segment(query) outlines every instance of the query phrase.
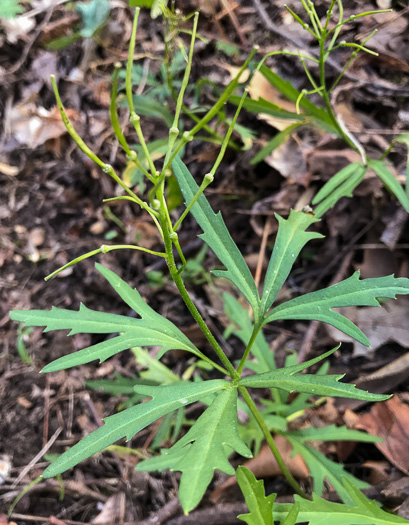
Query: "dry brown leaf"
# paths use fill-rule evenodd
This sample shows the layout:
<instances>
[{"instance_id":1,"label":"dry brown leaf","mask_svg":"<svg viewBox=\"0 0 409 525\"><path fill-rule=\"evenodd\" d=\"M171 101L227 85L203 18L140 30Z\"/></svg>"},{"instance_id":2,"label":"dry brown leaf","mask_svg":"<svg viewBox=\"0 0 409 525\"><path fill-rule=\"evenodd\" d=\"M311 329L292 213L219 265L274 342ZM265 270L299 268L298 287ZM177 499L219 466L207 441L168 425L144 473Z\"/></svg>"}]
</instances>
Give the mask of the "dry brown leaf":
<instances>
[{"instance_id":1,"label":"dry brown leaf","mask_svg":"<svg viewBox=\"0 0 409 525\"><path fill-rule=\"evenodd\" d=\"M151 249L160 244L161 238L157 228L154 224L146 221L138 219L126 225L128 226L127 230L126 239L129 244L133 244L137 238L137 244L142 247L149 249Z\"/></svg>"},{"instance_id":2,"label":"dry brown leaf","mask_svg":"<svg viewBox=\"0 0 409 525\"><path fill-rule=\"evenodd\" d=\"M50 516L48 519L48 525L67 525L66 522L59 519L54 516Z\"/></svg>"},{"instance_id":3,"label":"dry brown leaf","mask_svg":"<svg viewBox=\"0 0 409 525\"><path fill-rule=\"evenodd\" d=\"M354 355L366 355L388 342L396 342L405 348L409 348L409 325L407 321L409 317L409 298L405 297L401 297L398 301L391 300L384 304L381 308L367 307L350 307L337 309L338 312L346 316L365 333L371 344L370 349L330 325L325 325L329 334L335 341L350 342L354 344Z\"/></svg>"},{"instance_id":4,"label":"dry brown leaf","mask_svg":"<svg viewBox=\"0 0 409 525\"><path fill-rule=\"evenodd\" d=\"M58 108L55 106L50 112L43 107L36 106L33 102L19 104L12 107L6 118L10 123L10 135L14 137L20 144L26 145L32 149L44 144L48 140L57 138L66 133L66 129L63 123ZM81 122L81 116L74 109L67 109L66 111L69 118L75 125Z\"/></svg>"},{"instance_id":5,"label":"dry brown leaf","mask_svg":"<svg viewBox=\"0 0 409 525\"><path fill-rule=\"evenodd\" d=\"M264 161L279 172L281 176L287 179L292 184L297 183L307 187L310 181L311 176L308 172L303 151L302 143L290 137L290 139L286 141L281 145L274 149L272 153L265 157Z\"/></svg>"},{"instance_id":6,"label":"dry brown leaf","mask_svg":"<svg viewBox=\"0 0 409 525\"><path fill-rule=\"evenodd\" d=\"M394 253L387 249L378 249L374 250L366 247L363 252L363 259L361 263L355 267L360 270L361 276L362 279L378 277L381 275L387 275L396 274L398 271L398 266L397 259ZM365 243L376 243L377 239L375 235L370 234L365 238Z\"/></svg>"},{"instance_id":7,"label":"dry brown leaf","mask_svg":"<svg viewBox=\"0 0 409 525\"><path fill-rule=\"evenodd\" d=\"M0 514L0 525L17 525L17 523L13 521L9 522L8 519L8 518L4 513Z\"/></svg>"},{"instance_id":8,"label":"dry brown leaf","mask_svg":"<svg viewBox=\"0 0 409 525\"><path fill-rule=\"evenodd\" d=\"M243 463L243 465L253 472L257 479L265 477L271 477L280 475L281 471L268 445L264 444L261 448L259 454L255 457ZM276 445L286 465L295 478L306 479L309 475L309 470L300 454L292 456L293 446L282 436L278 435L274 437ZM211 501L215 503L219 501L227 490L237 484L237 479L235 475L228 478L211 493L210 497Z\"/></svg>"},{"instance_id":9,"label":"dry brown leaf","mask_svg":"<svg viewBox=\"0 0 409 525\"><path fill-rule=\"evenodd\" d=\"M114 525L124 523L125 519L126 501L125 494L121 492L111 495L104 505L102 510L95 518L92 522L94 525L101 524L106 524L108 523Z\"/></svg>"},{"instance_id":10,"label":"dry brown leaf","mask_svg":"<svg viewBox=\"0 0 409 525\"><path fill-rule=\"evenodd\" d=\"M407 380L409 372L409 351L403 355L370 374L364 375L353 381L358 388L374 393L383 394L392 392L398 385ZM337 398L335 401L337 407L342 408L348 407L354 410L367 403L361 400L342 398Z\"/></svg>"},{"instance_id":11,"label":"dry brown leaf","mask_svg":"<svg viewBox=\"0 0 409 525\"><path fill-rule=\"evenodd\" d=\"M338 119L342 121L349 130L353 132L359 132L363 131L364 127L362 121L357 117L357 113L351 106L345 102L340 103L336 104L336 111Z\"/></svg>"},{"instance_id":12,"label":"dry brown leaf","mask_svg":"<svg viewBox=\"0 0 409 525\"><path fill-rule=\"evenodd\" d=\"M369 433L381 437L384 441L381 443L375 443L376 447L381 451L390 462L407 475L409 475L409 406L401 402L398 396L396 396L384 402L373 405L369 413L363 414L360 419L360 422L357 428L365 430Z\"/></svg>"},{"instance_id":13,"label":"dry brown leaf","mask_svg":"<svg viewBox=\"0 0 409 525\"><path fill-rule=\"evenodd\" d=\"M14 177L15 176L19 173L19 168L15 166L12 166L3 162L0 162L0 173L4 174L5 175Z\"/></svg>"},{"instance_id":14,"label":"dry brown leaf","mask_svg":"<svg viewBox=\"0 0 409 525\"><path fill-rule=\"evenodd\" d=\"M391 467L389 461L369 460L362 464L362 466L370 470L370 481L371 485L378 485L383 482L387 482L390 481L390 469Z\"/></svg>"},{"instance_id":15,"label":"dry brown leaf","mask_svg":"<svg viewBox=\"0 0 409 525\"><path fill-rule=\"evenodd\" d=\"M18 396L17 401L18 404L24 408L26 408L27 409L32 407L32 402L23 396Z\"/></svg>"},{"instance_id":16,"label":"dry brown leaf","mask_svg":"<svg viewBox=\"0 0 409 525\"><path fill-rule=\"evenodd\" d=\"M37 228L33 228L28 234L28 237L31 243L36 247L40 246L44 243L46 234L45 229L41 227L35 227Z\"/></svg>"},{"instance_id":17,"label":"dry brown leaf","mask_svg":"<svg viewBox=\"0 0 409 525\"><path fill-rule=\"evenodd\" d=\"M339 171L351 163L356 162L360 162L362 159L358 153L350 149L334 149L334 143L329 143L317 148L312 149L307 156L307 165L312 175L319 177L322 181L326 181L330 177L334 175ZM327 149L320 149L325 147Z\"/></svg>"}]
</instances>

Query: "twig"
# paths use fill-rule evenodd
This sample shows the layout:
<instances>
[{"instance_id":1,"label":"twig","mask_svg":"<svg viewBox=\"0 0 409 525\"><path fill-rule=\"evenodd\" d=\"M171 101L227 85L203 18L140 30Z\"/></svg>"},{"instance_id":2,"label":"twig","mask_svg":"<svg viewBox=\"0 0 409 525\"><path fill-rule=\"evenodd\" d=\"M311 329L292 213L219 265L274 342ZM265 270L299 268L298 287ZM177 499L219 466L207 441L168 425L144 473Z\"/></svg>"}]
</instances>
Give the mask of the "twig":
<instances>
[{"instance_id":1,"label":"twig","mask_svg":"<svg viewBox=\"0 0 409 525\"><path fill-rule=\"evenodd\" d=\"M42 523L50 521L49 520L49 518L45 517L38 516L32 515L27 515L23 514L13 513L10 517L14 519L19 519L27 521L42 522ZM66 525L89 525L89 523L81 522L70 520L65 519L64 521ZM104 525L112 525L112 523L107 523ZM99 525L103 525L105 524L101 524Z\"/></svg>"},{"instance_id":2,"label":"twig","mask_svg":"<svg viewBox=\"0 0 409 525\"><path fill-rule=\"evenodd\" d=\"M32 468L43 456L51 447L63 429L63 427L59 427L54 434L47 443L41 450L30 462L22 471L18 477L17 477L12 486L14 489L18 484L24 477Z\"/></svg>"},{"instance_id":3,"label":"twig","mask_svg":"<svg viewBox=\"0 0 409 525\"><path fill-rule=\"evenodd\" d=\"M231 525L242 524L243 522L237 519L237 515L248 512L247 506L243 503L233 503L231 504L225 504L203 509L193 512L187 516L183 516L173 519L166 523L166 525Z\"/></svg>"},{"instance_id":4,"label":"twig","mask_svg":"<svg viewBox=\"0 0 409 525\"><path fill-rule=\"evenodd\" d=\"M248 42L240 28L240 25L236 15L233 10L229 2L229 0L220 0L223 6L231 20L240 39L242 43L245 47L248 47Z\"/></svg>"},{"instance_id":5,"label":"twig","mask_svg":"<svg viewBox=\"0 0 409 525\"><path fill-rule=\"evenodd\" d=\"M45 447L47 443L48 439L49 425L50 400L50 384L49 377L50 376L46 375L46 385L44 391L44 410L43 433L43 447Z\"/></svg>"},{"instance_id":6,"label":"twig","mask_svg":"<svg viewBox=\"0 0 409 525\"><path fill-rule=\"evenodd\" d=\"M255 281L257 289L259 288L261 276L265 255L268 237L270 233L272 220L274 218L270 215L271 216L267 216L263 232L262 239L260 247L258 260L255 275Z\"/></svg>"},{"instance_id":7,"label":"twig","mask_svg":"<svg viewBox=\"0 0 409 525\"><path fill-rule=\"evenodd\" d=\"M160 525L173 517L177 512L181 510L180 503L177 497L174 497L160 509L156 512L152 513L147 519L143 521L133 522L127 522L123 525Z\"/></svg>"}]
</instances>

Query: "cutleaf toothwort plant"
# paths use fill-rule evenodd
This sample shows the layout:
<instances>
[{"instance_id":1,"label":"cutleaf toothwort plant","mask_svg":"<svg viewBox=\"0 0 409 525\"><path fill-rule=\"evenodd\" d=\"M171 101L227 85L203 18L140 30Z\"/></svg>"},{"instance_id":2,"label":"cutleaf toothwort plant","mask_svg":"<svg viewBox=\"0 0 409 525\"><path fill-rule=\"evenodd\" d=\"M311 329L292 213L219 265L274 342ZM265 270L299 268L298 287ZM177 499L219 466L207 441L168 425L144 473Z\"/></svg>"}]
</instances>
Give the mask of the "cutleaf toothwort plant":
<instances>
[{"instance_id":1,"label":"cutleaf toothwort plant","mask_svg":"<svg viewBox=\"0 0 409 525\"><path fill-rule=\"evenodd\" d=\"M137 292L112 271L99 264L95 267L125 303L136 312L136 318L92 310L83 305L76 311L54 308L47 310L11 311L10 317L29 326L45 326L45 331L69 329L70 333L117 334L96 344L58 359L44 367L43 373L54 372L98 360L103 361L124 350L136 347L161 346L159 358L170 349L183 349L213 368L220 378L199 381L171 379L166 385L136 384L135 392L147 401L130 407L105 419L104 424L64 453L45 470L43 478L54 477L124 437L129 440L143 429L160 418L198 401L208 406L187 433L169 449L156 458L152 458L138 464L137 469L146 471L168 468L182 472L179 495L184 511L189 512L199 503L212 479L215 468L234 475L228 456L235 452L246 458L251 457L250 442L265 439L290 485L301 498L307 497L284 463L271 432L272 427L285 434L285 421L305 407L310 396L338 396L378 402L389 397L356 389L354 385L341 382L343 375L327 375L323 367L317 374L301 373L330 356L336 348L301 365L289 360L284 368L277 368L262 333L265 324L286 319L325 321L364 344L369 345L368 339L350 320L332 309L351 305L379 306L377 298L393 298L398 294L409 294L409 280L392 276L360 280L358 272L334 286L298 297L276 306L276 298L301 250L311 240L323 237L311 229L319 220L312 214L292 210L287 218L277 216L278 233L260 295L249 268L226 226L220 213L214 213L203 192L213 180L231 135L241 104L226 135L220 154L211 170L198 185L178 154L186 143L213 118L232 93L255 51L250 54L237 76L227 87L217 102L193 128L179 136L179 117L191 66L198 18L195 14L189 56L169 136L168 147L162 169L158 170L149 154L138 116L134 110L131 74L139 10L135 16L127 66L126 93L130 116L150 168L140 167L150 187L147 202L134 193L115 172L113 168L98 158L75 132L63 107L54 77L53 84L58 105L67 130L80 148L123 188L124 194L107 200L127 200L149 214L163 241L163 251L154 251L135 245L105 245L78 258L49 276L91 255L122 249L141 250L165 259L171 277L188 309L213 349L214 357L207 356L171 322L154 311ZM230 280L251 307L251 316L235 299L226 297L226 308L240 329L237 333L245 345L239 363L232 363L198 311L184 284L183 273L186 262L178 240L178 230L189 212L204 232L201 236L225 268L212 273ZM305 441L322 438L315 429L286 434L295 450L303 453L314 477L314 491L321 496L324 478L329 479L346 502L352 504L361 497L348 486L358 480L326 462L326 458L306 445ZM169 214L166 198L167 174L175 173L187 207L175 222ZM116 108L118 72L114 74L110 115L114 131L126 154L138 165L138 155L130 147L119 126ZM260 388L273 390L273 403L260 412L250 392ZM237 416L238 403L247 407L251 423L258 431L249 439ZM326 437L357 438L356 432L328 427ZM297 503L301 517L307 517L311 504ZM286 395L298 391L300 395L288 405ZM244 366L255 373L243 377ZM183 263L178 267L175 261L175 251ZM286 507L279 507L279 516L286 512ZM274 410L280 416L271 421ZM338 478L340 474L346 476L345 482ZM266 505L271 508L271 497Z\"/></svg>"}]
</instances>

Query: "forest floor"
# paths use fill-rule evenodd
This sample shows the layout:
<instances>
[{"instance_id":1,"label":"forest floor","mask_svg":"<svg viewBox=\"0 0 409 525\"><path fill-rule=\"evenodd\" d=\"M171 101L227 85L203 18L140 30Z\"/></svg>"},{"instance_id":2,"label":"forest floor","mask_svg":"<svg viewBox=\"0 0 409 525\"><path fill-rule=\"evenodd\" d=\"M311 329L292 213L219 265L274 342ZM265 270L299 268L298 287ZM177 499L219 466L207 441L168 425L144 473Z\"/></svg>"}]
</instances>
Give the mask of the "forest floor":
<instances>
[{"instance_id":1,"label":"forest floor","mask_svg":"<svg viewBox=\"0 0 409 525\"><path fill-rule=\"evenodd\" d=\"M110 128L109 109L113 63L126 61L133 16L126 0L112 0L108 23L91 38L74 36L86 25L69 1L34 0L22 3L25 12L13 20L0 20L0 483L0 523L59 525L151 523L172 525L243 523L235 517L245 509L238 487L223 485L227 476L218 472L200 508L184 517L177 499L178 473L137 473L134 468L139 456L109 451L83 462L63 476L64 495L58 480L42 480L17 502L10 523L5 516L15 497L43 472L50 454L59 453L102 424L101 420L122 408L129 398L90 388L86 381L138 376L143 367L128 350L99 365L95 363L48 375L38 373L49 361L99 341L86 334L73 335L22 327L8 318L11 309L77 308L81 302L97 310L129 315L128 309L106 285L93 264L102 262L138 290L151 306L177 324L204 352L208 350L206 339L193 322L167 275L166 267L151 255L133 251L113 252L85 260L46 283L44 277L71 260L106 243L138 244L150 249L160 249L160 237L148 217L125 201L107 206L101 200L117 195L114 183L78 149L62 127L49 77L55 73L63 101L78 132L96 153L138 186ZM319 450L345 464L347 469L371 484L367 493L409 519L409 351L409 300L402 296L386 310L350 308L349 317L370 337L371 349L346 340L331 362L331 372L347 374L345 379L371 391L395 394L392 401L371 407L341 399L307 413L316 426L332 423L364 428L385 438L384 444L326 443ZM265 271L277 229L275 212L287 216L290 209L306 206L323 182L359 156L333 135L310 128L295 132L290 139L256 165L249 161L282 127L282 121L242 111L238 121L248 133L232 135L241 152L229 149L206 195L215 211L221 210L231 235L241 249L252 272ZM341 281L360 268L362 278L393 274L409 278L407 214L374 174L369 173L350 199L341 199L316 228L327 237L312 243L294 267L283 293L291 296ZM374 29L379 29L368 45L378 56L359 54L333 101L345 125L376 159L387 149L392 139L409 129L409 8L402 2L348 0L345 15L392 6L393 12L359 19L344 27L346 41L360 41ZM209 107L256 43L260 48L256 58L282 48L295 49L294 41L307 49L314 44L277 1L190 0L176 3L182 30L192 26L181 18L201 7L198 34L186 106ZM142 9L136 43L136 94L150 96L172 114L175 105L163 74L164 36L172 33L160 16L152 20L148 9ZM196 261L187 285L202 314L219 338L228 325L220 298L208 272L218 263L212 253L202 248L198 226L188 218L178 236L185 253ZM339 333L320 324L288 321L270 327L265 334L280 364L287 349L297 351L304 359L318 355L339 343ZM219 145L194 139L185 149L183 160L198 181L209 171L219 151ZM260 477L265 477L268 490L285 499L290 490L262 447L259 459L248 466ZM299 90L308 87L301 63L293 56L278 56L266 63ZM168 137L163 115L147 107L141 124L148 143ZM250 96L264 98L293 111L294 107L264 82L257 81ZM401 182L406 170L406 151L402 144L389 155L390 168ZM157 428L152 424L126 445L147 454ZM184 373L189 358L174 351L166 353L161 362L177 373ZM243 348L233 336L225 347L230 359L238 359ZM129 143L137 143L124 109L119 114ZM175 40L175 50L188 43L189 36L181 31ZM332 58L340 66L346 61L343 49ZM329 1L316 0L317 11L324 13ZM335 79L339 72L328 66L328 79ZM178 54L178 79L183 68L183 55ZM226 113L231 119L236 108L228 103ZM184 127L189 130L193 122L185 116ZM175 189L175 205L183 205ZM288 459L292 450L283 448L282 452ZM305 478L302 485L309 491L310 481Z\"/></svg>"}]
</instances>

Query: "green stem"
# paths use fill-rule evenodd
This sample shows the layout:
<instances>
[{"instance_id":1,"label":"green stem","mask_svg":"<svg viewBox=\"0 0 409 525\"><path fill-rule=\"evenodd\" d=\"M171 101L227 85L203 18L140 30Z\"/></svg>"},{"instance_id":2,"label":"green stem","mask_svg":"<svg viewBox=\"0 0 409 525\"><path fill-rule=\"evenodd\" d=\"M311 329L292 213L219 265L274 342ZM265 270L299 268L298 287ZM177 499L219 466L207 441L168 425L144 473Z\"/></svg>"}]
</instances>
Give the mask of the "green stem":
<instances>
[{"instance_id":1,"label":"green stem","mask_svg":"<svg viewBox=\"0 0 409 525\"><path fill-rule=\"evenodd\" d=\"M361 156L364 163L367 164L367 158L362 146L353 139L344 129L341 125L336 116L332 106L326 84L325 71L325 44L326 34L323 34L320 40L320 55L319 62L320 80L322 91L322 97L329 116L334 126L338 133L349 146Z\"/></svg>"},{"instance_id":2,"label":"green stem","mask_svg":"<svg viewBox=\"0 0 409 525\"><path fill-rule=\"evenodd\" d=\"M193 206L209 184L213 181L214 177L210 174L206 174L198 190L191 201L177 221L173 227L173 230L176 231L179 227L185 218L191 210Z\"/></svg>"},{"instance_id":3,"label":"green stem","mask_svg":"<svg viewBox=\"0 0 409 525\"><path fill-rule=\"evenodd\" d=\"M81 150L92 160L103 169L103 171L109 175L131 196L133 200L152 215L154 211L150 209L148 205L141 200L122 180L115 172L112 166L104 162L89 148L78 134L68 117L64 106L61 100L54 75L51 75L51 80L56 100L61 116L63 122L67 130L71 137Z\"/></svg>"},{"instance_id":4,"label":"green stem","mask_svg":"<svg viewBox=\"0 0 409 525\"><path fill-rule=\"evenodd\" d=\"M163 231L164 244L166 253L166 257L170 274L172 279L175 283L182 298L188 309L205 336L213 348L222 363L226 369L227 374L233 379L238 379L239 377L234 367L218 343L206 324L189 295L180 275L174 259L172 238L168 228L168 211L164 204L164 198L163 187L157 188L157 197L161 205L161 215L160 220Z\"/></svg>"},{"instance_id":5,"label":"green stem","mask_svg":"<svg viewBox=\"0 0 409 525\"><path fill-rule=\"evenodd\" d=\"M137 29L140 8L136 8L134 17L131 37L130 41L128 57L126 71L126 83L125 83L128 106L130 110L131 114L135 113L133 100L132 83L132 77L133 59L135 48L135 44Z\"/></svg>"},{"instance_id":6,"label":"green stem","mask_svg":"<svg viewBox=\"0 0 409 525\"><path fill-rule=\"evenodd\" d=\"M237 370L237 374L241 377L242 371L255 341L260 331L261 327L256 325L254 325L252 334L239 364L239 366Z\"/></svg>"},{"instance_id":7,"label":"green stem","mask_svg":"<svg viewBox=\"0 0 409 525\"><path fill-rule=\"evenodd\" d=\"M176 107L173 124L173 127L179 128L179 118L183 103L184 94L188 84L191 68L193 57L194 47L196 35L198 19L199 14L197 11L194 16L194 20L192 33L191 42L187 64L182 82L181 88L178 95Z\"/></svg>"},{"instance_id":8,"label":"green stem","mask_svg":"<svg viewBox=\"0 0 409 525\"><path fill-rule=\"evenodd\" d=\"M249 63L254 56L257 52L259 48L258 46L255 46L249 55L237 74L233 80L226 88L219 99L210 110L190 132L188 133L189 137L193 137L197 132L215 116L226 102L238 84L241 76L247 67Z\"/></svg>"},{"instance_id":9,"label":"green stem","mask_svg":"<svg viewBox=\"0 0 409 525\"><path fill-rule=\"evenodd\" d=\"M145 140L143 134L140 123L140 116L138 115L132 110L130 116L130 120L134 127L139 139L141 146L149 165L152 176L148 178L150 178L151 182L154 182L155 178L157 178L158 174L155 167L149 151Z\"/></svg>"},{"instance_id":10,"label":"green stem","mask_svg":"<svg viewBox=\"0 0 409 525\"><path fill-rule=\"evenodd\" d=\"M92 256L100 253L104 254L114 250L130 249L135 250L142 251L147 253L165 258L167 257L166 253L153 251L139 246L131 245L103 245L99 248L91 251L78 257L64 265L45 277L45 281L49 280L62 271Z\"/></svg>"},{"instance_id":11,"label":"green stem","mask_svg":"<svg viewBox=\"0 0 409 525\"><path fill-rule=\"evenodd\" d=\"M223 137L206 124L202 126L202 130L206 131L213 139L214 143L220 144L223 140ZM183 113L197 124L202 120L189 109L185 104L182 104L182 109ZM172 83L172 77L168 74L167 82L173 98L176 102L178 97L178 96ZM229 142L229 147L235 151L239 151L241 150L240 146L239 146L232 141ZM164 166L164 170L170 165L165 163ZM200 140L207 140L201 137ZM196 137L198 140L200 139Z\"/></svg>"},{"instance_id":12,"label":"green stem","mask_svg":"<svg viewBox=\"0 0 409 525\"><path fill-rule=\"evenodd\" d=\"M121 63L116 63L114 66L114 71L113 76L111 93L110 110L110 116L112 127L117 138L120 144L124 150L129 159L135 162L137 158L136 152L131 150L122 131L119 121L117 111L117 104L116 104L118 89L118 85L119 71L121 67Z\"/></svg>"},{"instance_id":13,"label":"green stem","mask_svg":"<svg viewBox=\"0 0 409 525\"><path fill-rule=\"evenodd\" d=\"M245 387L240 387L239 385L238 389L240 392L263 433L268 444L281 471L288 482L297 494L306 499L310 499L293 476L286 465L264 420L253 400Z\"/></svg>"}]
</instances>

